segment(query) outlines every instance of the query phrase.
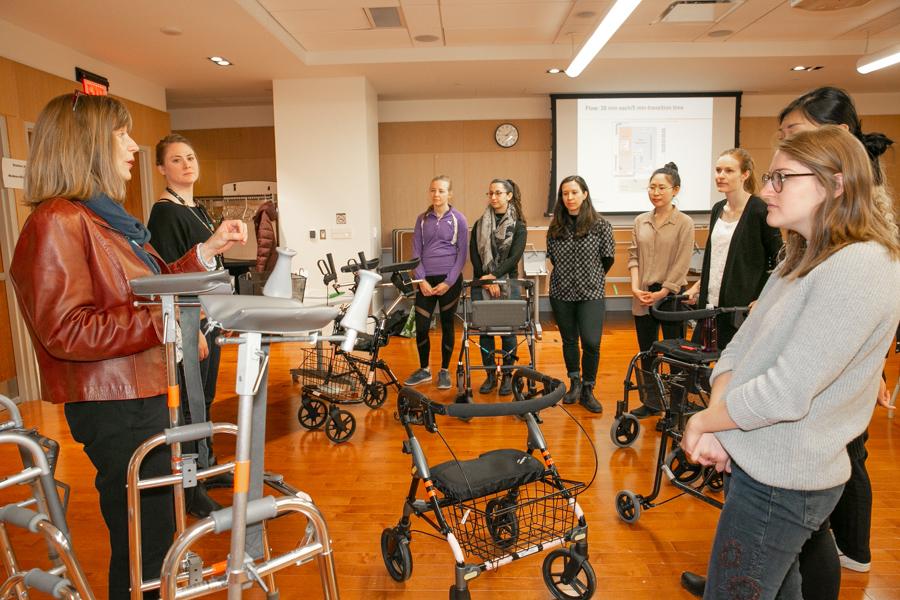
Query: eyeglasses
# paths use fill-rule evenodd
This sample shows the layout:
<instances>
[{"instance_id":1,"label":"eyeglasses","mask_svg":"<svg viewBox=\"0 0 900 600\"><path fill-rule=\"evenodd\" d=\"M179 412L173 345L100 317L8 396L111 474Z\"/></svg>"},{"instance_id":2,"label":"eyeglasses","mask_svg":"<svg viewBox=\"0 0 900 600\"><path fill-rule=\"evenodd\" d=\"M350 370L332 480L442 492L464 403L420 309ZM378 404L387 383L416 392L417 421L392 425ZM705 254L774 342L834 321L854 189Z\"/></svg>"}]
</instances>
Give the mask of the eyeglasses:
<instances>
[{"instance_id":1,"label":"eyeglasses","mask_svg":"<svg viewBox=\"0 0 900 600\"><path fill-rule=\"evenodd\" d=\"M814 176L814 173L783 173L779 171L770 172L762 174L761 179L762 185L763 187L771 182L773 189L776 193L780 193L782 191L785 180L792 177L809 176Z\"/></svg>"},{"instance_id":2,"label":"eyeglasses","mask_svg":"<svg viewBox=\"0 0 900 600\"><path fill-rule=\"evenodd\" d=\"M666 190L673 189L673 187L671 186L658 186L652 185L647 187L648 194L649 193L663 192Z\"/></svg>"},{"instance_id":3,"label":"eyeglasses","mask_svg":"<svg viewBox=\"0 0 900 600\"><path fill-rule=\"evenodd\" d=\"M490 198L496 196L501 196L506 194L510 194L512 192L506 191L490 191L485 194L487 198Z\"/></svg>"},{"instance_id":4,"label":"eyeglasses","mask_svg":"<svg viewBox=\"0 0 900 600\"><path fill-rule=\"evenodd\" d=\"M75 112L79 101L82 96L86 96L87 94L80 90L75 90L73 94L72 101L72 111Z\"/></svg>"}]
</instances>

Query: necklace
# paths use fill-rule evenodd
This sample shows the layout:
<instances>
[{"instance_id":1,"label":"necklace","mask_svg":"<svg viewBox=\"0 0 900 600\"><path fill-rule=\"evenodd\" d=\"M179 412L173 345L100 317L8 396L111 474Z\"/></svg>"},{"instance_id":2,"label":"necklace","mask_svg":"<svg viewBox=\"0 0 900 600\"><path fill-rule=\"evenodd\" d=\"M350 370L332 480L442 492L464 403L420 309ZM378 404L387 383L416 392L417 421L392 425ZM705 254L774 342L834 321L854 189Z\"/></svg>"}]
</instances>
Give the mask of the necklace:
<instances>
[{"instance_id":1,"label":"necklace","mask_svg":"<svg viewBox=\"0 0 900 600\"><path fill-rule=\"evenodd\" d=\"M193 206L188 205L182 197L169 187L166 187L166 191L176 199L180 205L188 209L189 211L211 234L214 233L214 226L209 216L203 207L197 204Z\"/></svg>"}]
</instances>

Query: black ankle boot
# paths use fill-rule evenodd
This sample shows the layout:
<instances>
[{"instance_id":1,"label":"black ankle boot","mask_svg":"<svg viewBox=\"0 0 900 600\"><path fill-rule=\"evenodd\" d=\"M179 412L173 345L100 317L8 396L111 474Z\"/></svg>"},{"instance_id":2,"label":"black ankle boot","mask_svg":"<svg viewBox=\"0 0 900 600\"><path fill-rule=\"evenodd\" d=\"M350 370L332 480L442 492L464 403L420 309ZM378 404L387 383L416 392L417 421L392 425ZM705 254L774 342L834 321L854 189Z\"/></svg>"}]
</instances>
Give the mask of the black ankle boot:
<instances>
[{"instance_id":1,"label":"black ankle boot","mask_svg":"<svg viewBox=\"0 0 900 600\"><path fill-rule=\"evenodd\" d=\"M587 410L593 413L602 413L603 409L601 404L594 396L593 392L594 384L585 382L581 385L581 393L579 401L582 406Z\"/></svg>"},{"instance_id":2,"label":"black ankle boot","mask_svg":"<svg viewBox=\"0 0 900 600\"><path fill-rule=\"evenodd\" d=\"M706 577L687 571L682 573L681 578L681 586L695 597L702 598L705 591Z\"/></svg>"},{"instance_id":3,"label":"black ankle boot","mask_svg":"<svg viewBox=\"0 0 900 600\"><path fill-rule=\"evenodd\" d=\"M504 372L501 378L499 393L500 396L507 396L512 394L512 376L511 372Z\"/></svg>"},{"instance_id":4,"label":"black ankle boot","mask_svg":"<svg viewBox=\"0 0 900 600\"><path fill-rule=\"evenodd\" d=\"M212 512L223 508L217 501L208 496L206 488L203 483L198 483L197 487L189 488L185 488L185 499L186 511L191 515L198 518L205 518Z\"/></svg>"},{"instance_id":5,"label":"black ankle boot","mask_svg":"<svg viewBox=\"0 0 900 600\"><path fill-rule=\"evenodd\" d=\"M486 394L491 392L496 386L496 375L494 371L490 371L487 373L487 377L484 382L479 389L480 394Z\"/></svg>"},{"instance_id":6,"label":"black ankle boot","mask_svg":"<svg viewBox=\"0 0 900 600\"><path fill-rule=\"evenodd\" d=\"M570 386L563 398L563 404L573 404L579 400L581 396L582 385L580 376L576 375L574 376L570 376Z\"/></svg>"}]
</instances>

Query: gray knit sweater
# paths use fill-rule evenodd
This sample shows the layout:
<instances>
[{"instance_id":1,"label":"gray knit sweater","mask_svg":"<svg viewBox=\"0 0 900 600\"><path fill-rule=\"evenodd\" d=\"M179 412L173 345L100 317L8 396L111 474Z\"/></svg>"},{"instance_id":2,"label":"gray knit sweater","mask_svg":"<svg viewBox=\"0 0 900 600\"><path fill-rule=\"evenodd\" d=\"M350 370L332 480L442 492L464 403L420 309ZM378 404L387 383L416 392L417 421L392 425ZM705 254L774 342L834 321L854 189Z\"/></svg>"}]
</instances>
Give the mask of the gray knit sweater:
<instances>
[{"instance_id":1,"label":"gray knit sweater","mask_svg":"<svg viewBox=\"0 0 900 600\"><path fill-rule=\"evenodd\" d=\"M846 445L866 428L873 411L884 357L900 319L900 262L892 261L882 245L871 242L853 244L839 251L802 278L791 280L772 274L755 307L720 358L713 372L713 379L728 371L734 371L724 396L728 412L739 428L715 434L735 462L755 480L767 485L796 490L823 490L842 484L851 476Z\"/></svg>"}]
</instances>

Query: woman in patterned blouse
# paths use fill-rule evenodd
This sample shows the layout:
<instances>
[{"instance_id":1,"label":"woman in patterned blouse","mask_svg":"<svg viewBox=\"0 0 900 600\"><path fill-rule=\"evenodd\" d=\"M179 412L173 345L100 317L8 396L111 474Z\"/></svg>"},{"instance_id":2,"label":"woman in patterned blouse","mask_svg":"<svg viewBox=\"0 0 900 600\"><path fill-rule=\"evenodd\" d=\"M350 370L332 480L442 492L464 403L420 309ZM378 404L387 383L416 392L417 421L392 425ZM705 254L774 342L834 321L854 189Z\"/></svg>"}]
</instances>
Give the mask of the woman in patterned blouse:
<instances>
[{"instance_id":1,"label":"woman in patterned blouse","mask_svg":"<svg viewBox=\"0 0 900 600\"><path fill-rule=\"evenodd\" d=\"M547 252L553 268L550 280L550 300L563 342L563 354L571 386L563 401L567 404L579 402L590 412L601 413L603 408L593 394L599 362L599 353L605 307L605 276L614 261L615 246L611 225L594 208L586 182L580 176L575 175L564 178L560 185L557 202L548 231Z\"/></svg>"}]
</instances>

